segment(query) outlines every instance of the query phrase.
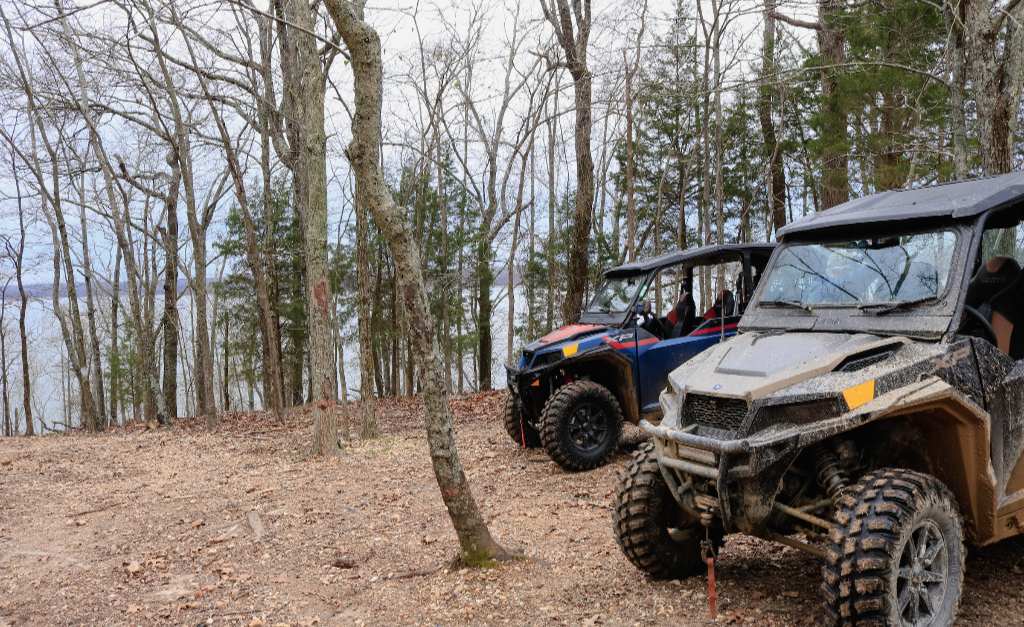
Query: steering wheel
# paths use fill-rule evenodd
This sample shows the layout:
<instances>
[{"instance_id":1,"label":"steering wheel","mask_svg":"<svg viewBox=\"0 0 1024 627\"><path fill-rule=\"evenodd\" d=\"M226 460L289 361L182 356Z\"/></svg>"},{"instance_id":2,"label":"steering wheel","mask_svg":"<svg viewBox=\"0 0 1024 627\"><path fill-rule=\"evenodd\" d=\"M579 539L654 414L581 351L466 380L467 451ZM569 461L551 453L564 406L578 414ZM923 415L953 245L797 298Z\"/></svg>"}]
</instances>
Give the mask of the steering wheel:
<instances>
[{"instance_id":1,"label":"steering wheel","mask_svg":"<svg viewBox=\"0 0 1024 627\"><path fill-rule=\"evenodd\" d=\"M972 317L974 321L980 324L988 340L994 345L998 345L997 335L988 319L979 311L975 308L965 304L964 307L964 311ZM966 325L961 324L961 330Z\"/></svg>"}]
</instances>

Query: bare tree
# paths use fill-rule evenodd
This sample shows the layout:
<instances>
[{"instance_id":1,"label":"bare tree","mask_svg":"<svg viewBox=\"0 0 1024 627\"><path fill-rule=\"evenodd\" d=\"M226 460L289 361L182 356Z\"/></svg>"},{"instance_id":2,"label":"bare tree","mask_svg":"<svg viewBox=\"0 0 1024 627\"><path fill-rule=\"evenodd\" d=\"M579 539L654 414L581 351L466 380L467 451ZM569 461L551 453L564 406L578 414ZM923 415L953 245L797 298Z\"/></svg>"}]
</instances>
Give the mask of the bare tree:
<instances>
[{"instance_id":1,"label":"bare tree","mask_svg":"<svg viewBox=\"0 0 1024 627\"><path fill-rule=\"evenodd\" d=\"M70 240L64 213L64 200L59 178L61 158L58 140L51 137L51 133L63 131L63 126L51 124L43 119L43 113L38 105L34 85L26 69L23 49L19 47L13 35L10 21L0 6L0 17L3 21L9 45L17 71L19 86L26 100L30 122L31 147L27 153L19 148L16 141L6 131L2 131L8 144L19 156L31 172L44 201L45 215L49 224L54 248L54 280L53 305L69 355L69 362L79 388L83 424L92 430L100 430L103 425L94 411L93 390L88 364L85 335L79 310L79 303ZM69 311L66 317L60 302L58 287L61 271L65 277ZM42 143L50 165L50 180L49 185L38 155L37 140ZM78 103L79 112L86 120L90 120L81 91ZM56 66L55 59L43 47L43 53L52 68ZM80 67L77 54L75 68ZM64 10L58 5L61 18ZM79 72L80 83L84 76Z\"/></svg>"},{"instance_id":2,"label":"bare tree","mask_svg":"<svg viewBox=\"0 0 1024 627\"><path fill-rule=\"evenodd\" d=\"M567 270L567 292L562 308L563 323L575 322L581 313L588 280L589 256L588 252L594 209L594 167L591 149L592 113L592 76L587 65L587 51L592 21L591 0L573 0L571 10L569 0L540 0L544 16L553 29L565 59L558 65L568 70L573 80L575 100L575 139L577 184Z\"/></svg>"},{"instance_id":3,"label":"bare tree","mask_svg":"<svg viewBox=\"0 0 1024 627\"><path fill-rule=\"evenodd\" d=\"M643 36L646 26L647 1L644 0L641 11L633 61L630 63L627 50L623 48L624 76L625 80L624 103L626 125L625 130L625 159L626 215L626 259L631 262L636 260L637 244L637 212L635 194L635 156L633 84L634 77L639 67Z\"/></svg>"},{"instance_id":4,"label":"bare tree","mask_svg":"<svg viewBox=\"0 0 1024 627\"><path fill-rule=\"evenodd\" d=\"M311 399L314 417L312 451L316 455L329 455L338 451L338 425L335 411L336 389L330 313L331 293L327 273L326 139L324 127L324 76L316 39L313 34L315 11L307 0L275 0L274 6L279 18L278 28L284 96L283 107L287 123L288 147L277 150L292 172L294 198L302 223L307 291L307 320Z\"/></svg>"},{"instance_id":5,"label":"bare tree","mask_svg":"<svg viewBox=\"0 0 1024 627\"><path fill-rule=\"evenodd\" d=\"M7 299L7 291L12 277L7 276L5 280L0 295L0 392L2 392L3 414L2 435L9 437L14 435L12 427L8 376L9 364L7 349L7 328L6 321Z\"/></svg>"},{"instance_id":6,"label":"bare tree","mask_svg":"<svg viewBox=\"0 0 1024 627\"><path fill-rule=\"evenodd\" d=\"M422 370L422 387L426 416L427 438L436 479L460 541L462 561L471 566L509 557L507 553L492 537L473 496L457 453L436 335L422 274L419 250L385 183L380 167L381 112L383 93L380 40L375 30L363 20L363 2L353 3L342 0L325 0L328 11L350 54L354 78L356 111L353 119L352 140L346 153L355 171L357 200L371 209L376 223L387 242L395 263L403 297L406 302L417 361Z\"/></svg>"},{"instance_id":7,"label":"bare tree","mask_svg":"<svg viewBox=\"0 0 1024 627\"><path fill-rule=\"evenodd\" d=\"M454 153L465 176L467 190L479 207L480 215L473 242L477 339L476 365L478 374L478 388L484 390L492 388L493 342L492 329L495 241L504 229L523 210L522 206L509 207L508 199L517 161L540 122L540 117L535 115L535 107L543 106L544 98L538 98L541 66L539 58L535 58L526 68L518 67L517 62L529 31L523 28L514 28L505 53L499 98L476 99L473 92L476 78L476 61L485 14L475 13L467 29L468 33L463 39L456 39L463 62L464 77L456 84L466 116L466 132L474 137L482 152L483 168L469 153L468 147ZM517 104L523 94L528 99L518 125L513 127ZM455 144L455 134L446 118L443 123L450 141ZM512 18L515 24L520 24L518 6ZM494 106L490 114L485 108L493 99Z\"/></svg>"},{"instance_id":8,"label":"bare tree","mask_svg":"<svg viewBox=\"0 0 1024 627\"><path fill-rule=\"evenodd\" d=\"M34 424L32 404L32 388L28 350L27 325L28 296L24 282L26 231L25 208L20 179L17 175L17 163L15 152L11 149L11 170L15 173L14 180L18 211L18 236L16 244L12 244L10 237L4 240L6 251L13 264L19 296L19 312L18 323L22 387L22 406L26 421L26 435L34 435Z\"/></svg>"},{"instance_id":9,"label":"bare tree","mask_svg":"<svg viewBox=\"0 0 1024 627\"><path fill-rule=\"evenodd\" d=\"M768 164L768 195L772 226L776 232L786 224L785 202L786 184L782 150L777 136L774 119L778 91L775 70L776 0L764 0L764 23L762 37L761 62L761 82L758 93L758 115L763 141L763 155Z\"/></svg>"}]
</instances>

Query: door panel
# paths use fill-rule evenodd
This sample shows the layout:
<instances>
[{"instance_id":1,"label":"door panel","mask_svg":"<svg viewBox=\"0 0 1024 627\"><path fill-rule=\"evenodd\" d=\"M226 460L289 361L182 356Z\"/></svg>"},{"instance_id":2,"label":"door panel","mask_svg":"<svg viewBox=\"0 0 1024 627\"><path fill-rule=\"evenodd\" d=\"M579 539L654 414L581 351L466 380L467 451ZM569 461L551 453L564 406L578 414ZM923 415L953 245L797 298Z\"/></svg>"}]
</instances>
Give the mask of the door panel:
<instances>
[{"instance_id":1,"label":"door panel","mask_svg":"<svg viewBox=\"0 0 1024 627\"><path fill-rule=\"evenodd\" d=\"M992 460L997 482L997 494L1008 495L1018 490L1024 489L1024 485L1019 486L1011 485L1010 478L1024 449L1024 361L1015 362L987 341L974 338L973 343L984 389L986 406L990 416L991 450Z\"/></svg>"},{"instance_id":2,"label":"door panel","mask_svg":"<svg viewBox=\"0 0 1024 627\"><path fill-rule=\"evenodd\" d=\"M686 361L721 341L722 337L727 338L735 335L738 319L725 319L724 335L722 325L716 321L712 324L705 324L688 336L666 340L640 347L638 363L638 377L640 392L641 413L657 410L659 406L659 398L661 391L666 387L668 374Z\"/></svg>"}]
</instances>

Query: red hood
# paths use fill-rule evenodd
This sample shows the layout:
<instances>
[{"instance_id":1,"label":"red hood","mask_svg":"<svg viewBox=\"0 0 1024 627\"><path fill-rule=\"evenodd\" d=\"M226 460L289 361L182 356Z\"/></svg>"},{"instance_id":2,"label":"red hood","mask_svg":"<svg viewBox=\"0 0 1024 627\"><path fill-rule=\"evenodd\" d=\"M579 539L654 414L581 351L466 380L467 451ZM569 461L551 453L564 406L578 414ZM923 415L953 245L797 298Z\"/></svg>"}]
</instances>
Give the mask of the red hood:
<instances>
[{"instance_id":1,"label":"red hood","mask_svg":"<svg viewBox=\"0 0 1024 627\"><path fill-rule=\"evenodd\" d=\"M602 325L584 324L574 324L565 326L555 330L540 338L536 343L540 345L545 345L566 340L581 335L593 333L606 328Z\"/></svg>"}]
</instances>

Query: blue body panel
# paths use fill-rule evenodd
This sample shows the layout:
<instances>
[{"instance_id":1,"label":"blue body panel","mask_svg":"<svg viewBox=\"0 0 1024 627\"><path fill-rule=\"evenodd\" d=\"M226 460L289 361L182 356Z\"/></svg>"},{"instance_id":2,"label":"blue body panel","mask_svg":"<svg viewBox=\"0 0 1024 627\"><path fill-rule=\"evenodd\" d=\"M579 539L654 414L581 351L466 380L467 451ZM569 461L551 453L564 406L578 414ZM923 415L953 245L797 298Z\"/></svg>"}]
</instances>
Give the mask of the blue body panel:
<instances>
[{"instance_id":1,"label":"blue body panel","mask_svg":"<svg viewBox=\"0 0 1024 627\"><path fill-rule=\"evenodd\" d=\"M667 384L667 376L678 366L722 340L723 334L719 332L664 340L648 345L640 346L638 358L634 360L634 369L635 379L639 384L638 396L641 414L659 409L659 396ZM735 328L725 331L724 338L732 337L736 332Z\"/></svg>"},{"instance_id":2,"label":"blue body panel","mask_svg":"<svg viewBox=\"0 0 1024 627\"><path fill-rule=\"evenodd\" d=\"M680 365L701 352L725 339L735 335L735 323L726 325L725 333L716 321L703 326L693 334L678 338L661 340L640 328L597 328L593 333L576 336L563 341L531 345L528 357L525 353L519 358L517 370L526 370L544 363L554 363L564 358L564 350L568 348L572 355L582 355L591 350L608 345L628 359L632 365L636 396L640 401L639 414L659 410L659 397L666 384L669 373Z\"/></svg>"}]
</instances>

